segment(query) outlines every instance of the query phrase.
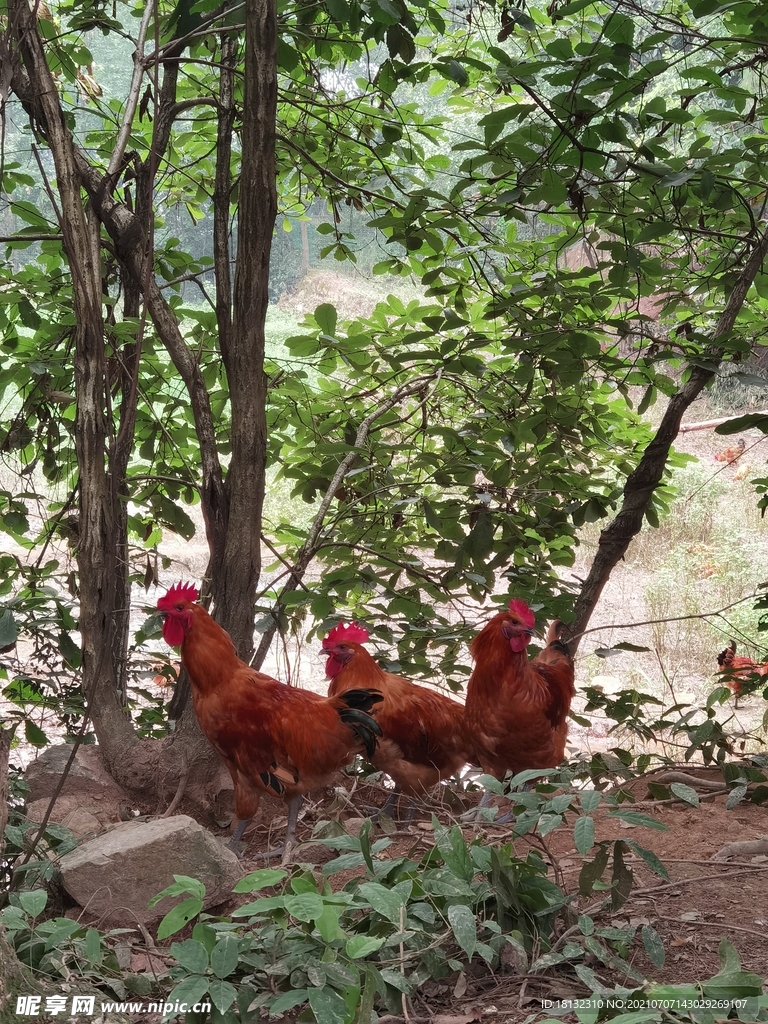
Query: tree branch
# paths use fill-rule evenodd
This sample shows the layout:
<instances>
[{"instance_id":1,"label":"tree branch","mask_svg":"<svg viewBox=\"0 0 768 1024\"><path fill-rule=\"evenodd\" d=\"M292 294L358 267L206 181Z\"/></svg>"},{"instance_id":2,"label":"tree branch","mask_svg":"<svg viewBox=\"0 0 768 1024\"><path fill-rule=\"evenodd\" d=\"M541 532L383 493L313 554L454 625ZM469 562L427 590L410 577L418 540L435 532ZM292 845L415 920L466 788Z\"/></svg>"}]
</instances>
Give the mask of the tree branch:
<instances>
[{"instance_id":1,"label":"tree branch","mask_svg":"<svg viewBox=\"0 0 768 1024\"><path fill-rule=\"evenodd\" d=\"M111 155L107 170L107 177L113 180L110 188L114 188L124 155L133 127L133 121L139 101L139 94L145 67L143 53L147 30L152 16L155 10L155 4L147 3L139 27L136 42L136 49L134 55L134 67L128 93L123 117L115 147Z\"/></svg>"},{"instance_id":2,"label":"tree branch","mask_svg":"<svg viewBox=\"0 0 768 1024\"><path fill-rule=\"evenodd\" d=\"M671 446L679 431L683 415L714 376L723 354L717 340L731 332L749 289L768 254L768 227L754 246L730 294L713 332L712 341L699 364L691 367L689 379L670 400L658 429L636 468L627 478L621 509L612 522L601 533L596 555L587 578L575 603L571 651L575 655L580 639L586 628L613 569L625 553L631 541L641 529L644 516L654 493L663 476Z\"/></svg>"}]
</instances>

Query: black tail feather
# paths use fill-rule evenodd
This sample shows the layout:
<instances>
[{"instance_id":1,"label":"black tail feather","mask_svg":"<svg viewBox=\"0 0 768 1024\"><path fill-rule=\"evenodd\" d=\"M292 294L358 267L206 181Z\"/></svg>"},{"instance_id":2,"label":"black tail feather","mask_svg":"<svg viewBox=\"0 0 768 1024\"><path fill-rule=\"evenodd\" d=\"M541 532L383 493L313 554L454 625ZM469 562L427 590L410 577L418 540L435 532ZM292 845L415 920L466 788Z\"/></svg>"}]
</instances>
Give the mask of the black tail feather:
<instances>
[{"instance_id":1,"label":"black tail feather","mask_svg":"<svg viewBox=\"0 0 768 1024\"><path fill-rule=\"evenodd\" d=\"M351 689L339 694L339 699L349 708L353 708L370 714L373 705L383 701L383 697L380 691L373 689Z\"/></svg>"},{"instance_id":2,"label":"black tail feather","mask_svg":"<svg viewBox=\"0 0 768 1024\"><path fill-rule=\"evenodd\" d=\"M382 729L371 715L377 710L373 707L384 699L379 691L360 689L347 691L339 695L339 700L346 706L339 709L339 717L345 724L349 726L363 744L369 759L373 756L376 746L376 738L382 736Z\"/></svg>"}]
</instances>

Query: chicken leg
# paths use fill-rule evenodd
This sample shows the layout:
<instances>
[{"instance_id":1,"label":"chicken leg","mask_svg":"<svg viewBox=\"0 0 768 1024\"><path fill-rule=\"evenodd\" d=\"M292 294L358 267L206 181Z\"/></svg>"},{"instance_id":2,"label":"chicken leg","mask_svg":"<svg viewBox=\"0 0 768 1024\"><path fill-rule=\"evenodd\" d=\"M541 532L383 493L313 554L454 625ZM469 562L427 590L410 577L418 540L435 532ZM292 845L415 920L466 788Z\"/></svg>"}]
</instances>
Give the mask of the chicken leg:
<instances>
[{"instance_id":1,"label":"chicken leg","mask_svg":"<svg viewBox=\"0 0 768 1024\"><path fill-rule=\"evenodd\" d=\"M283 863L286 863L295 844L295 832L303 797L299 794L291 799L288 808L288 816L285 840L279 847L262 852L258 855L267 858L283 856ZM237 853L243 835L253 818L239 820L227 847Z\"/></svg>"}]
</instances>

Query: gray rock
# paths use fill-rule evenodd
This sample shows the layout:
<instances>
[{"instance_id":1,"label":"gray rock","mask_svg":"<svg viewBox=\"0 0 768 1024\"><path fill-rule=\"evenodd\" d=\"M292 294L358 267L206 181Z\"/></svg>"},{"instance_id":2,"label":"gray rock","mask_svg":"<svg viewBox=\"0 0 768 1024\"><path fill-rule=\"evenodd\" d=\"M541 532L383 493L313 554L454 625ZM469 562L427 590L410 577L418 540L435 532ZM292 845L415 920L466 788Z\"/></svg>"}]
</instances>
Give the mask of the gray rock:
<instances>
[{"instance_id":1,"label":"gray rock","mask_svg":"<svg viewBox=\"0 0 768 1024\"><path fill-rule=\"evenodd\" d=\"M104 804L97 802L97 798L71 794L60 798L55 803L49 821L60 824L69 829L77 835L96 834L117 822L119 814L116 808L110 803ZM41 823L51 801L47 798L27 804L26 815L31 822Z\"/></svg>"},{"instance_id":2,"label":"gray rock","mask_svg":"<svg viewBox=\"0 0 768 1024\"><path fill-rule=\"evenodd\" d=\"M129 816L132 808L130 799L111 777L104 766L99 747L94 745L79 748L50 817L51 821L61 823L74 810L81 808L98 819L100 829ZM62 744L47 749L26 769L25 778L30 790L27 802L27 816L33 821L41 821L56 790L72 750L71 746Z\"/></svg>"},{"instance_id":3,"label":"gray rock","mask_svg":"<svg viewBox=\"0 0 768 1024\"><path fill-rule=\"evenodd\" d=\"M92 914L101 916L113 926L135 927L137 919L145 924L157 922L179 901L179 897L167 897L152 909L148 907L149 900L173 882L175 874L186 875L200 880L206 886L205 907L213 906L229 898L233 886L244 873L236 855L189 816L179 815L170 818L121 823L62 857L60 863L62 883L69 894Z\"/></svg>"},{"instance_id":4,"label":"gray rock","mask_svg":"<svg viewBox=\"0 0 768 1024\"><path fill-rule=\"evenodd\" d=\"M41 799L52 794L64 770L72 752L72 747L67 744L60 744L44 749L38 758L29 765L24 777L32 790L32 799ZM92 783L97 787L118 788L103 765L99 748L95 745L86 745L78 748L74 761L68 775L68 780L82 780ZM75 782L78 789L83 784Z\"/></svg>"}]
</instances>

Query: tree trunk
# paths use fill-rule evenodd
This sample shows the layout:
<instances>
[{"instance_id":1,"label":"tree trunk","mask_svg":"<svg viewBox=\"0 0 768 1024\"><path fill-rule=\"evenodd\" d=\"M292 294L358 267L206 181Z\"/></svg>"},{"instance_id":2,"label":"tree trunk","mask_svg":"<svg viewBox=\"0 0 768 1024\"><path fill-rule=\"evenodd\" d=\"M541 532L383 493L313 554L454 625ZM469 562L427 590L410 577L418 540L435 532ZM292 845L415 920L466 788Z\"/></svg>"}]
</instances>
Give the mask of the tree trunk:
<instances>
[{"instance_id":1,"label":"tree trunk","mask_svg":"<svg viewBox=\"0 0 768 1024\"><path fill-rule=\"evenodd\" d=\"M81 197L81 181L72 137L60 108L56 87L47 65L34 14L25 0L10 0L9 23L14 29L15 58L14 77L20 76L22 65L30 81L26 99L44 133L54 159L60 208L58 213L66 256L72 273L75 319L74 343L76 410L75 437L79 476L80 529L77 556L80 579L80 631L82 639L83 688L98 738L108 744L110 765L127 764L129 750L136 745L135 732L119 701L114 652L119 646L116 634L117 495L107 471L107 449L111 431L110 395L108 390L102 303L98 219L92 206L85 210ZM135 783L137 774L129 769L128 775Z\"/></svg>"},{"instance_id":2,"label":"tree trunk","mask_svg":"<svg viewBox=\"0 0 768 1024\"><path fill-rule=\"evenodd\" d=\"M9 758L14 729L0 728L0 859L1 861L5 846L5 829L8 822L9 806Z\"/></svg>"},{"instance_id":3,"label":"tree trunk","mask_svg":"<svg viewBox=\"0 0 768 1024\"><path fill-rule=\"evenodd\" d=\"M655 490L661 481L673 442L679 431L683 415L713 377L722 358L722 350L717 346L718 339L730 333L750 287L768 254L768 228L755 245L731 293L714 330L712 344L699 365L691 367L689 379L671 399L654 438L648 446L635 470L627 477L621 509L612 522L601 533L596 556L575 604L570 647L574 656L612 570L624 555L631 541L640 531L645 514Z\"/></svg>"},{"instance_id":4,"label":"tree trunk","mask_svg":"<svg viewBox=\"0 0 768 1024\"><path fill-rule=\"evenodd\" d=\"M242 659L249 660L253 653L253 619L256 590L261 572L260 537L266 466L266 414L267 384L264 369L265 334L271 245L277 210L276 169L277 65L277 17L275 0L246 0L244 92L242 123L242 157L239 191L237 263L234 285L233 327L230 351L222 352L228 377L232 414L232 454L226 484L229 501L229 519L222 562L214 564L213 593L217 620L225 624Z\"/></svg>"}]
</instances>

